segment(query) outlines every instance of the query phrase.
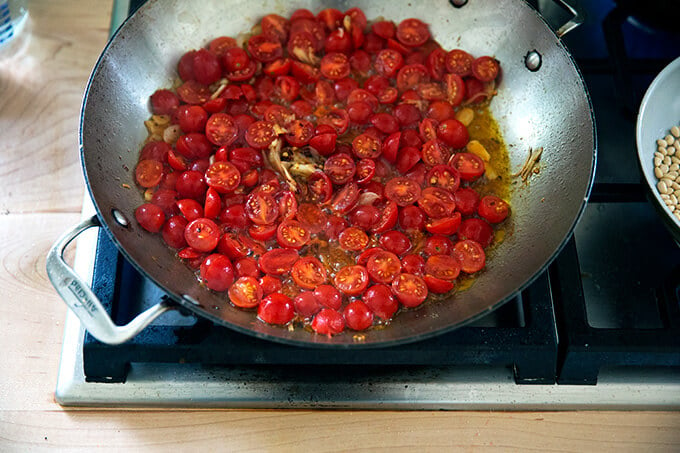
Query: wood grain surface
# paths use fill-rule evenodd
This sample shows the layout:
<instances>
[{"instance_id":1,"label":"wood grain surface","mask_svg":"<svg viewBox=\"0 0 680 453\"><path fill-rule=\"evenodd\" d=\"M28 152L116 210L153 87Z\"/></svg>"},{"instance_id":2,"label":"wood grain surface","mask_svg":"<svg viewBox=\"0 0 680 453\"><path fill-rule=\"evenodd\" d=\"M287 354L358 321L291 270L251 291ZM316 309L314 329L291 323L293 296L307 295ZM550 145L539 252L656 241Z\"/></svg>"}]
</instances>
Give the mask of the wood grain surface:
<instances>
[{"instance_id":1,"label":"wood grain surface","mask_svg":"<svg viewBox=\"0 0 680 453\"><path fill-rule=\"evenodd\" d=\"M680 451L680 414L671 412L552 412L532 413L472 412L389 412L230 410L141 410L63 409L53 401L66 309L48 281L44 268L46 252L59 235L79 220L84 184L79 162L77 133L80 103L89 72L106 41L111 11L111 1L28 1L31 16L30 39L20 53L10 58L0 56L0 290L0 451L80 450L141 451L194 451L199 448L232 451L448 451L455 448L464 451L492 449L506 451Z\"/></svg>"}]
</instances>

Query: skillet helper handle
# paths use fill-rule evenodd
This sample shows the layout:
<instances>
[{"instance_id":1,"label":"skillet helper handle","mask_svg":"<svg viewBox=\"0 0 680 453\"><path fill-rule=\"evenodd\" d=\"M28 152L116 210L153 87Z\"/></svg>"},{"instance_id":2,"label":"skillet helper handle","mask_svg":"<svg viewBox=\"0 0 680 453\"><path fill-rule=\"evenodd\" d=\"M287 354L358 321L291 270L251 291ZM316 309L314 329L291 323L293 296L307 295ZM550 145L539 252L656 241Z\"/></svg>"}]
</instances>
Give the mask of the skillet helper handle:
<instances>
[{"instance_id":1,"label":"skillet helper handle","mask_svg":"<svg viewBox=\"0 0 680 453\"><path fill-rule=\"evenodd\" d=\"M98 340L104 343L112 345L124 343L135 336L161 314L173 308L168 302L163 301L139 314L125 326L119 326L115 325L99 300L87 283L85 283L65 261L63 255L65 249L73 239L89 228L102 226L96 215L77 225L60 237L48 253L46 261L46 270L51 283L65 302L78 317L87 330Z\"/></svg>"},{"instance_id":2,"label":"skillet helper handle","mask_svg":"<svg viewBox=\"0 0 680 453\"><path fill-rule=\"evenodd\" d=\"M573 17L559 28L555 32L558 38L562 39L561 38L569 32L573 30L579 26L584 22L584 15L564 0L552 0L565 10L569 12Z\"/></svg>"}]
</instances>

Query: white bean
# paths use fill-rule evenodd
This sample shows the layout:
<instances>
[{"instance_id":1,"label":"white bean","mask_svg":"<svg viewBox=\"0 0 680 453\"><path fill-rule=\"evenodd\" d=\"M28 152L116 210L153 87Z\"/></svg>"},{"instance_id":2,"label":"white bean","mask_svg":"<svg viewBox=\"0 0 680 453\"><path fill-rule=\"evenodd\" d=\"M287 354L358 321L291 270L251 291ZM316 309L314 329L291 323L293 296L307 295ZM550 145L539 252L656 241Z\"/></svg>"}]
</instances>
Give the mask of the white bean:
<instances>
[{"instance_id":1,"label":"white bean","mask_svg":"<svg viewBox=\"0 0 680 453\"><path fill-rule=\"evenodd\" d=\"M672 162L670 156L665 156L663 160L663 163L670 166Z\"/></svg>"},{"instance_id":2,"label":"white bean","mask_svg":"<svg viewBox=\"0 0 680 453\"><path fill-rule=\"evenodd\" d=\"M668 173L669 169L669 165L663 164L656 168L660 168L664 174Z\"/></svg>"},{"instance_id":3,"label":"white bean","mask_svg":"<svg viewBox=\"0 0 680 453\"><path fill-rule=\"evenodd\" d=\"M676 138L680 138L680 127L676 126L673 126L670 130L671 134Z\"/></svg>"},{"instance_id":4,"label":"white bean","mask_svg":"<svg viewBox=\"0 0 680 453\"><path fill-rule=\"evenodd\" d=\"M661 179L664 175L664 174L661 169L657 165L654 170L654 173L657 179Z\"/></svg>"},{"instance_id":5,"label":"white bean","mask_svg":"<svg viewBox=\"0 0 680 453\"><path fill-rule=\"evenodd\" d=\"M667 147L667 142L663 139L658 139L656 143L657 143L658 147L663 147L663 148Z\"/></svg>"},{"instance_id":6,"label":"white bean","mask_svg":"<svg viewBox=\"0 0 680 453\"><path fill-rule=\"evenodd\" d=\"M668 146L673 145L673 144L675 140L673 136L669 134L664 138Z\"/></svg>"},{"instance_id":7,"label":"white bean","mask_svg":"<svg viewBox=\"0 0 680 453\"><path fill-rule=\"evenodd\" d=\"M668 186L667 186L666 182L662 180L657 183L657 188L661 194L668 194L669 192Z\"/></svg>"},{"instance_id":8,"label":"white bean","mask_svg":"<svg viewBox=\"0 0 680 453\"><path fill-rule=\"evenodd\" d=\"M659 157L655 157L654 160L654 166L657 167L663 162L663 159Z\"/></svg>"},{"instance_id":9,"label":"white bean","mask_svg":"<svg viewBox=\"0 0 680 453\"><path fill-rule=\"evenodd\" d=\"M670 170L666 173L665 177L675 180L678 176L678 172L670 171Z\"/></svg>"}]
</instances>

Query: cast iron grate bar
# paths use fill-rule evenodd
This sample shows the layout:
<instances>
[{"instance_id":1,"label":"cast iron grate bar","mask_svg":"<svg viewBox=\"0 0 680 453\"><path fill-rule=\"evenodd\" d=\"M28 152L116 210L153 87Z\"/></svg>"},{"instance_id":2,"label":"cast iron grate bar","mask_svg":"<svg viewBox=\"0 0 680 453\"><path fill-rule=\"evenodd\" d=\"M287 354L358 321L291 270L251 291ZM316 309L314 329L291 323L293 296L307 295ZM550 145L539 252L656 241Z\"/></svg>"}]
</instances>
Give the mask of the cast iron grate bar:
<instances>
[{"instance_id":1,"label":"cast iron grate bar","mask_svg":"<svg viewBox=\"0 0 680 453\"><path fill-rule=\"evenodd\" d=\"M193 326L159 325L163 317L127 343L115 346L102 344L86 333L83 354L84 368L86 380L96 382L124 382L131 363L199 363L207 366L278 365L294 368L304 364L325 367L415 365L420 366L471 365L509 367L513 369L516 382L522 384L551 384L555 382L557 347L554 312L551 302L547 274L543 274L517 298L498 310L506 310L501 317L505 319L517 318L516 310L523 310L524 326L518 321L512 326L490 327L467 326L427 340L389 347L357 350L333 350L292 346L258 339L200 319ZM142 278L119 254L105 232L100 232L93 279L93 289L113 318L122 323L137 312L128 313L123 311L137 307L133 300L121 301L135 294L127 289L139 286Z\"/></svg>"},{"instance_id":2,"label":"cast iron grate bar","mask_svg":"<svg viewBox=\"0 0 680 453\"><path fill-rule=\"evenodd\" d=\"M680 310L678 306L678 290L680 286L680 269L658 292L658 303L664 326L658 329L614 328L595 328L590 326L588 321L575 242L573 238L550 267L550 281L555 307L559 335L558 384L575 384L596 385L600 368L624 366L669 367L680 367Z\"/></svg>"}]
</instances>

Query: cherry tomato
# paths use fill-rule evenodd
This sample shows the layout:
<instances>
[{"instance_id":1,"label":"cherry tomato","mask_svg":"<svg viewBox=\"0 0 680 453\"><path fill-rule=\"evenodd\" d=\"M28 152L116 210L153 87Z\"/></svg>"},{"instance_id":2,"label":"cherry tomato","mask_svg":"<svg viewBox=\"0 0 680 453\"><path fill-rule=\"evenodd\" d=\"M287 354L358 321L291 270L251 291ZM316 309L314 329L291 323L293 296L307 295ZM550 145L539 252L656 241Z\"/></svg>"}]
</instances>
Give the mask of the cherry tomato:
<instances>
[{"instance_id":1,"label":"cherry tomato","mask_svg":"<svg viewBox=\"0 0 680 453\"><path fill-rule=\"evenodd\" d=\"M438 100L439 101L445 100L447 98L447 94L439 83L424 83L417 86L416 89L419 97L425 100L432 101Z\"/></svg>"},{"instance_id":2,"label":"cherry tomato","mask_svg":"<svg viewBox=\"0 0 680 453\"><path fill-rule=\"evenodd\" d=\"M405 273L408 273L418 275L422 275L424 271L425 262L422 256L414 254L408 254L401 259L402 267Z\"/></svg>"},{"instance_id":3,"label":"cherry tomato","mask_svg":"<svg viewBox=\"0 0 680 453\"><path fill-rule=\"evenodd\" d=\"M188 104L202 104L209 100L211 93L208 87L194 80L188 80L181 85L176 90L179 97L182 101Z\"/></svg>"},{"instance_id":4,"label":"cherry tomato","mask_svg":"<svg viewBox=\"0 0 680 453\"><path fill-rule=\"evenodd\" d=\"M258 263L261 270L265 273L275 275L281 275L290 271L295 263L300 257L297 251L293 249L279 248L265 252L259 259Z\"/></svg>"},{"instance_id":5,"label":"cherry tomato","mask_svg":"<svg viewBox=\"0 0 680 453\"><path fill-rule=\"evenodd\" d=\"M455 74L464 77L471 74L472 70L472 65L474 58L468 53L460 49L453 49L447 53L445 60L446 68L449 73Z\"/></svg>"},{"instance_id":6,"label":"cherry tomato","mask_svg":"<svg viewBox=\"0 0 680 453\"><path fill-rule=\"evenodd\" d=\"M201 252L209 252L215 249L220 239L221 231L217 224L212 220L205 218L198 218L188 223L184 233L187 244L194 249Z\"/></svg>"},{"instance_id":7,"label":"cherry tomato","mask_svg":"<svg viewBox=\"0 0 680 453\"><path fill-rule=\"evenodd\" d=\"M276 235L277 231L277 225L272 224L270 225L252 225L248 226L248 234L254 239L260 241L266 241L272 238Z\"/></svg>"},{"instance_id":8,"label":"cherry tomato","mask_svg":"<svg viewBox=\"0 0 680 453\"><path fill-rule=\"evenodd\" d=\"M362 300L371 311L379 318L386 321L391 319L398 309L399 305L394 296L389 286L382 284L377 284L370 287L363 295Z\"/></svg>"},{"instance_id":9,"label":"cherry tomato","mask_svg":"<svg viewBox=\"0 0 680 453\"><path fill-rule=\"evenodd\" d=\"M332 133L325 133L319 134L311 138L308 144L322 156L327 156L331 154L335 151L337 135L334 130Z\"/></svg>"},{"instance_id":10,"label":"cherry tomato","mask_svg":"<svg viewBox=\"0 0 680 453\"><path fill-rule=\"evenodd\" d=\"M374 115L370 118L370 121L377 129L386 134L393 134L399 130L399 124L395 117L387 113L382 112Z\"/></svg>"},{"instance_id":11,"label":"cherry tomato","mask_svg":"<svg viewBox=\"0 0 680 453\"><path fill-rule=\"evenodd\" d=\"M291 68L292 61L288 58L281 58L269 63L265 66L263 70L265 74L271 77L274 77L286 75L290 72Z\"/></svg>"},{"instance_id":12,"label":"cherry tomato","mask_svg":"<svg viewBox=\"0 0 680 453\"><path fill-rule=\"evenodd\" d=\"M369 239L366 233L362 229L355 227L348 227L340 233L338 238L340 245L344 250L351 251L358 251L362 250L367 246Z\"/></svg>"},{"instance_id":13,"label":"cherry tomato","mask_svg":"<svg viewBox=\"0 0 680 453\"><path fill-rule=\"evenodd\" d=\"M287 102L291 102L297 98L300 92L300 85L298 81L294 78L286 75L281 75L276 77L275 84L276 89L279 97Z\"/></svg>"},{"instance_id":14,"label":"cherry tomato","mask_svg":"<svg viewBox=\"0 0 680 453\"><path fill-rule=\"evenodd\" d=\"M233 117L225 113L215 113L208 118L205 129L206 131L206 136L210 142L218 146L227 146L233 143L238 136L238 128L235 123Z\"/></svg>"},{"instance_id":15,"label":"cherry tomato","mask_svg":"<svg viewBox=\"0 0 680 453\"><path fill-rule=\"evenodd\" d=\"M461 104L466 94L466 86L463 80L460 75L454 74L446 74L444 77L444 81L446 88L446 98L450 104L455 107Z\"/></svg>"},{"instance_id":16,"label":"cherry tomato","mask_svg":"<svg viewBox=\"0 0 680 453\"><path fill-rule=\"evenodd\" d=\"M270 324L281 325L286 325L294 318L295 312L293 302L289 297L279 293L273 293L264 297L258 306L258 317L263 321Z\"/></svg>"},{"instance_id":17,"label":"cherry tomato","mask_svg":"<svg viewBox=\"0 0 680 453\"><path fill-rule=\"evenodd\" d=\"M277 218L279 214L279 210L278 205L275 200L271 195L260 192L258 193L251 193L246 200L245 211L249 219L254 223L260 225L265 225L273 223Z\"/></svg>"},{"instance_id":18,"label":"cherry tomato","mask_svg":"<svg viewBox=\"0 0 680 453\"><path fill-rule=\"evenodd\" d=\"M305 245L309 242L311 234L307 228L299 222L295 220L286 220L281 223L278 226L276 235L278 244L282 247L288 247L298 249Z\"/></svg>"},{"instance_id":19,"label":"cherry tomato","mask_svg":"<svg viewBox=\"0 0 680 453\"><path fill-rule=\"evenodd\" d=\"M500 68L498 61L489 56L483 56L476 59L472 62L471 69L472 75L479 80L483 82L489 82L493 80L498 76Z\"/></svg>"},{"instance_id":20,"label":"cherry tomato","mask_svg":"<svg viewBox=\"0 0 680 453\"><path fill-rule=\"evenodd\" d=\"M202 206L196 200L190 199L183 199L176 202L179 209L182 214L189 222L200 218L204 217L204 210Z\"/></svg>"},{"instance_id":21,"label":"cherry tomato","mask_svg":"<svg viewBox=\"0 0 680 453\"><path fill-rule=\"evenodd\" d=\"M438 234L434 234L427 238L424 246L423 253L430 256L444 254L450 254L453 249L453 243L448 237Z\"/></svg>"},{"instance_id":22,"label":"cherry tomato","mask_svg":"<svg viewBox=\"0 0 680 453\"><path fill-rule=\"evenodd\" d=\"M382 155L388 162L392 163L396 162L397 156L398 151L401 138L401 132L395 132L389 136L383 141L382 148Z\"/></svg>"},{"instance_id":23,"label":"cherry tomato","mask_svg":"<svg viewBox=\"0 0 680 453\"><path fill-rule=\"evenodd\" d=\"M448 102L442 101L433 101L430 105L427 111L426 116L432 119L438 123L451 118L455 118L455 111L452 106Z\"/></svg>"},{"instance_id":24,"label":"cherry tomato","mask_svg":"<svg viewBox=\"0 0 680 453\"><path fill-rule=\"evenodd\" d=\"M234 280L234 275L232 263L227 256L217 253L215 253L208 256L203 262L200 267L200 272L201 278L207 287L215 291L226 291L232 284Z\"/></svg>"},{"instance_id":25,"label":"cherry tomato","mask_svg":"<svg viewBox=\"0 0 680 453\"><path fill-rule=\"evenodd\" d=\"M356 177L357 175L357 184L364 185L371 181L375 175L376 171L376 165L374 160L370 159L362 159L357 162Z\"/></svg>"},{"instance_id":26,"label":"cherry tomato","mask_svg":"<svg viewBox=\"0 0 680 453\"><path fill-rule=\"evenodd\" d=\"M256 149L265 149L273 142L277 135L272 124L266 121L256 121L250 125L246 131L245 138L249 146L250 146Z\"/></svg>"},{"instance_id":27,"label":"cherry tomato","mask_svg":"<svg viewBox=\"0 0 680 453\"><path fill-rule=\"evenodd\" d=\"M328 202L331 198L333 190L331 181L326 173L319 171L315 171L308 179L307 183L310 196L310 201L322 204Z\"/></svg>"},{"instance_id":28,"label":"cherry tomato","mask_svg":"<svg viewBox=\"0 0 680 453\"><path fill-rule=\"evenodd\" d=\"M239 185L241 181L241 176L237 168L229 162L223 161L216 161L205 171L205 181L210 187L221 193L228 193L234 191Z\"/></svg>"},{"instance_id":29,"label":"cherry tomato","mask_svg":"<svg viewBox=\"0 0 680 453\"><path fill-rule=\"evenodd\" d=\"M283 51L281 44L277 39L265 34L252 36L248 41L247 48L249 53L252 57L254 59L261 62L270 62L282 57Z\"/></svg>"},{"instance_id":30,"label":"cherry tomato","mask_svg":"<svg viewBox=\"0 0 680 453\"><path fill-rule=\"evenodd\" d=\"M219 215L219 221L227 227L234 230L242 229L248 227L248 219L245 212L245 208L244 204L233 204L225 207Z\"/></svg>"},{"instance_id":31,"label":"cherry tomato","mask_svg":"<svg viewBox=\"0 0 680 453\"><path fill-rule=\"evenodd\" d=\"M403 127L411 127L416 125L421 120L421 113L416 106L409 104L403 103L396 106L394 110L394 115ZM418 147L423 143L419 140L416 142L409 142L404 139L404 144L410 146ZM407 131L403 131L405 138ZM417 136L415 131L412 132Z\"/></svg>"},{"instance_id":32,"label":"cherry tomato","mask_svg":"<svg viewBox=\"0 0 680 453\"><path fill-rule=\"evenodd\" d=\"M377 35L385 39L389 39L394 37L396 32L396 28L395 24L391 21L386 21L382 21L374 22L372 25L372 31Z\"/></svg>"},{"instance_id":33,"label":"cherry tomato","mask_svg":"<svg viewBox=\"0 0 680 453\"><path fill-rule=\"evenodd\" d=\"M378 250L369 257L366 266L369 275L372 280L378 283L390 284L400 273L402 268L401 263L397 255L391 252L378 249Z\"/></svg>"},{"instance_id":34,"label":"cherry tomato","mask_svg":"<svg viewBox=\"0 0 680 453\"><path fill-rule=\"evenodd\" d=\"M289 25L287 20L282 16L275 14L270 14L263 17L261 23L262 32L263 34L275 39L281 43L285 42L287 38Z\"/></svg>"},{"instance_id":35,"label":"cherry tomato","mask_svg":"<svg viewBox=\"0 0 680 453\"><path fill-rule=\"evenodd\" d=\"M447 190L436 187L428 187L423 189L421 198L418 200L418 204L425 212L429 216L434 219L440 219L446 217L450 217L456 208L454 196Z\"/></svg>"},{"instance_id":36,"label":"cherry tomato","mask_svg":"<svg viewBox=\"0 0 680 453\"><path fill-rule=\"evenodd\" d=\"M398 255L402 255L403 254L410 249L412 245L410 239L405 234L401 232L396 230L392 230L387 232L382 235L379 241L380 245L385 248L385 249Z\"/></svg>"},{"instance_id":37,"label":"cherry tomato","mask_svg":"<svg viewBox=\"0 0 680 453\"><path fill-rule=\"evenodd\" d=\"M207 49L218 57L223 56L228 49L237 47L237 41L231 37L222 36L214 39L210 42Z\"/></svg>"},{"instance_id":38,"label":"cherry tomato","mask_svg":"<svg viewBox=\"0 0 680 453\"><path fill-rule=\"evenodd\" d=\"M429 77L429 73L426 67L421 64L404 65L398 72L397 77L397 88L402 92L414 88L420 84L428 81Z\"/></svg>"},{"instance_id":39,"label":"cherry tomato","mask_svg":"<svg viewBox=\"0 0 680 453\"><path fill-rule=\"evenodd\" d=\"M459 172L460 178L461 180L470 182L476 180L484 174L485 168L483 160L478 156L474 154L466 152L460 152L453 155L449 163L454 168Z\"/></svg>"},{"instance_id":40,"label":"cherry tomato","mask_svg":"<svg viewBox=\"0 0 680 453\"><path fill-rule=\"evenodd\" d=\"M466 188L460 188L454 192L454 198L456 202L456 210L460 212L463 215L472 215L477 211L477 207L480 199L479 195L474 189L465 187Z\"/></svg>"},{"instance_id":41,"label":"cherry tomato","mask_svg":"<svg viewBox=\"0 0 680 453\"><path fill-rule=\"evenodd\" d=\"M427 297L428 291L427 285L422 278L412 274L403 273L396 277L392 284L392 291L401 304L410 308L416 307L422 304Z\"/></svg>"},{"instance_id":42,"label":"cherry tomato","mask_svg":"<svg viewBox=\"0 0 680 453\"><path fill-rule=\"evenodd\" d=\"M347 327L353 330L360 331L368 329L373 323L373 313L364 302L360 300L357 300L350 303L344 308L343 313Z\"/></svg>"},{"instance_id":43,"label":"cherry tomato","mask_svg":"<svg viewBox=\"0 0 680 453\"><path fill-rule=\"evenodd\" d=\"M467 102L471 104L475 104L480 103L487 99L490 95L490 93L486 92L484 83L473 77L467 77L464 79L465 89L465 93Z\"/></svg>"},{"instance_id":44,"label":"cherry tomato","mask_svg":"<svg viewBox=\"0 0 680 453\"><path fill-rule=\"evenodd\" d=\"M327 276L326 271L322 263L316 257L305 257L298 260L293 266L291 271L291 275L296 284L302 288L309 289L314 289L326 282Z\"/></svg>"},{"instance_id":45,"label":"cherry tomato","mask_svg":"<svg viewBox=\"0 0 680 453\"><path fill-rule=\"evenodd\" d=\"M318 124L323 125L329 125L333 127L338 135L344 134L347 130L349 126L349 117L347 111L343 109L334 108L318 119Z\"/></svg>"},{"instance_id":46,"label":"cherry tomato","mask_svg":"<svg viewBox=\"0 0 680 453\"><path fill-rule=\"evenodd\" d=\"M337 52L332 52L326 54L322 59L320 65L321 74L325 77L332 80L340 80L350 75L350 65L349 60L345 54Z\"/></svg>"},{"instance_id":47,"label":"cherry tomato","mask_svg":"<svg viewBox=\"0 0 680 453\"><path fill-rule=\"evenodd\" d=\"M342 294L334 287L328 284L320 284L314 289L313 293L318 302L321 306L337 310L342 306Z\"/></svg>"},{"instance_id":48,"label":"cherry tomato","mask_svg":"<svg viewBox=\"0 0 680 453\"><path fill-rule=\"evenodd\" d=\"M389 200L382 210L383 212L379 222L370 230L374 233L383 233L387 231L392 229L397 223L398 217L398 205L393 200Z\"/></svg>"},{"instance_id":49,"label":"cherry tomato","mask_svg":"<svg viewBox=\"0 0 680 453\"><path fill-rule=\"evenodd\" d=\"M439 294L443 294L447 293L453 289L454 285L453 281L446 280L432 276L432 275L427 274L423 276L423 278L427 286L430 293Z\"/></svg>"},{"instance_id":50,"label":"cherry tomato","mask_svg":"<svg viewBox=\"0 0 680 453\"><path fill-rule=\"evenodd\" d=\"M465 147L469 140L469 134L467 128L459 121L455 119L448 119L441 122L437 129L437 135L443 142L453 148L458 149Z\"/></svg>"},{"instance_id":51,"label":"cherry tomato","mask_svg":"<svg viewBox=\"0 0 680 453\"><path fill-rule=\"evenodd\" d=\"M314 125L310 122L306 120L294 120L289 126L289 130L284 137L289 144L296 147L301 147L306 145L314 135Z\"/></svg>"},{"instance_id":52,"label":"cherry tomato","mask_svg":"<svg viewBox=\"0 0 680 453\"><path fill-rule=\"evenodd\" d=\"M367 288L369 281L368 273L365 267L360 265L353 265L341 268L336 274L334 278L334 284L337 289L350 296L355 296L360 294Z\"/></svg>"},{"instance_id":53,"label":"cherry tomato","mask_svg":"<svg viewBox=\"0 0 680 453\"><path fill-rule=\"evenodd\" d=\"M463 240L456 243L453 250L453 254L461 264L461 271L468 273L472 273L480 271L485 265L485 254L483 246L473 240Z\"/></svg>"},{"instance_id":54,"label":"cherry tomato","mask_svg":"<svg viewBox=\"0 0 680 453\"><path fill-rule=\"evenodd\" d=\"M462 239L470 239L480 244L484 247L488 247L493 240L493 229L485 220L477 218L469 218L462 221L458 231L458 237Z\"/></svg>"},{"instance_id":55,"label":"cherry tomato","mask_svg":"<svg viewBox=\"0 0 680 453\"><path fill-rule=\"evenodd\" d=\"M430 140L425 143L422 148L422 159L425 164L429 166L436 166L445 164L448 160L449 156L449 151L448 150L441 140L436 139Z\"/></svg>"},{"instance_id":56,"label":"cherry tomato","mask_svg":"<svg viewBox=\"0 0 680 453\"><path fill-rule=\"evenodd\" d=\"M159 115L172 115L179 106L179 97L173 92L166 89L160 89L153 93L150 98L153 113Z\"/></svg>"},{"instance_id":57,"label":"cherry tomato","mask_svg":"<svg viewBox=\"0 0 680 453\"><path fill-rule=\"evenodd\" d=\"M163 164L157 161L148 159L139 161L135 170L135 179L140 186L147 188L154 187L160 183L163 176Z\"/></svg>"},{"instance_id":58,"label":"cherry tomato","mask_svg":"<svg viewBox=\"0 0 680 453\"><path fill-rule=\"evenodd\" d=\"M462 219L460 212L455 212L449 217L447 217L436 219L431 220L426 223L425 227L427 231L433 234L440 234L449 236L456 233L461 223Z\"/></svg>"},{"instance_id":59,"label":"cherry tomato","mask_svg":"<svg viewBox=\"0 0 680 453\"><path fill-rule=\"evenodd\" d=\"M411 231L421 231L425 226L425 214L423 210L416 206L410 205L402 208L399 212L399 217L398 219L400 228L406 232Z\"/></svg>"},{"instance_id":60,"label":"cherry tomato","mask_svg":"<svg viewBox=\"0 0 680 453\"><path fill-rule=\"evenodd\" d=\"M259 305L264 295L264 292L261 286L256 279L251 276L242 276L235 281L228 289L229 300L236 306L242 308L253 308Z\"/></svg>"},{"instance_id":61,"label":"cherry tomato","mask_svg":"<svg viewBox=\"0 0 680 453\"><path fill-rule=\"evenodd\" d=\"M426 178L426 183L432 186L441 188L453 193L457 191L460 185L460 174L456 169L448 165L437 165L428 171Z\"/></svg>"},{"instance_id":62,"label":"cherry tomato","mask_svg":"<svg viewBox=\"0 0 680 453\"><path fill-rule=\"evenodd\" d=\"M416 182L409 178L405 177L395 177L388 181L385 187L385 196L400 206L406 206L414 203L420 199L421 195L421 188Z\"/></svg>"},{"instance_id":63,"label":"cherry tomato","mask_svg":"<svg viewBox=\"0 0 680 453\"><path fill-rule=\"evenodd\" d=\"M396 37L401 44L410 47L417 47L425 43L430 38L430 33L426 24L419 20L414 18L404 19L397 27L396 32Z\"/></svg>"},{"instance_id":64,"label":"cherry tomato","mask_svg":"<svg viewBox=\"0 0 680 453\"><path fill-rule=\"evenodd\" d=\"M165 221L165 214L161 208L155 204L145 203L135 209L135 217L140 226L149 232L156 233L160 231Z\"/></svg>"},{"instance_id":65,"label":"cherry tomato","mask_svg":"<svg viewBox=\"0 0 680 453\"><path fill-rule=\"evenodd\" d=\"M341 214L345 214L352 210L358 201L359 193L359 189L356 183L350 181L341 188L333 198L331 202L331 207L337 212Z\"/></svg>"},{"instance_id":66,"label":"cherry tomato","mask_svg":"<svg viewBox=\"0 0 680 453\"><path fill-rule=\"evenodd\" d=\"M212 150L212 145L204 134L196 133L190 133L185 135L180 136L175 145L178 152L188 159L207 158L210 154Z\"/></svg>"},{"instance_id":67,"label":"cherry tomato","mask_svg":"<svg viewBox=\"0 0 680 453\"><path fill-rule=\"evenodd\" d=\"M347 105L347 112L348 116L352 123L359 124L363 124L367 123L373 111L371 107L367 102L361 101L355 101L357 102L352 102Z\"/></svg>"},{"instance_id":68,"label":"cherry tomato","mask_svg":"<svg viewBox=\"0 0 680 453\"><path fill-rule=\"evenodd\" d=\"M292 75L298 79L301 83L305 84L314 83L319 80L321 74L320 73L319 69L307 64L299 62L294 60L291 64L291 71Z\"/></svg>"},{"instance_id":69,"label":"cherry tomato","mask_svg":"<svg viewBox=\"0 0 680 453\"><path fill-rule=\"evenodd\" d=\"M425 273L433 276L437 278L450 281L451 280L455 280L458 276L461 269L461 265L458 259L450 255L440 255L442 254L430 256L427 260L425 266Z\"/></svg>"},{"instance_id":70,"label":"cherry tomato","mask_svg":"<svg viewBox=\"0 0 680 453\"><path fill-rule=\"evenodd\" d=\"M350 155L343 153L338 153L329 157L324 164L324 171L333 183L338 184L343 184L351 180L354 176L356 172L356 166L354 161Z\"/></svg>"},{"instance_id":71,"label":"cherry tomato","mask_svg":"<svg viewBox=\"0 0 680 453\"><path fill-rule=\"evenodd\" d=\"M404 58L400 53L392 49L383 49L376 55L375 66L377 73L386 77L391 78L395 77L397 73L404 65Z\"/></svg>"},{"instance_id":72,"label":"cherry tomato","mask_svg":"<svg viewBox=\"0 0 680 453\"><path fill-rule=\"evenodd\" d=\"M314 295L311 291L304 291L299 294L293 299L293 303L295 308L296 313L300 316L304 318L310 318L316 314L320 309L321 311L321 306Z\"/></svg>"},{"instance_id":73,"label":"cherry tomato","mask_svg":"<svg viewBox=\"0 0 680 453\"><path fill-rule=\"evenodd\" d=\"M167 143L160 141L151 141L146 144L142 149L140 153L139 160L155 160L162 163L166 161L168 152L172 149L170 147Z\"/></svg>"},{"instance_id":74,"label":"cherry tomato","mask_svg":"<svg viewBox=\"0 0 680 453\"><path fill-rule=\"evenodd\" d=\"M217 249L218 252L225 255L232 260L236 260L244 257L248 255L249 251L245 245L233 233L225 233L220 238L218 242Z\"/></svg>"},{"instance_id":75,"label":"cherry tomato","mask_svg":"<svg viewBox=\"0 0 680 453\"><path fill-rule=\"evenodd\" d=\"M284 220L292 219L296 214L298 207L297 201L294 195L291 191L286 190L286 191L281 192L277 195L276 199L279 205L279 214L281 219Z\"/></svg>"},{"instance_id":76,"label":"cherry tomato","mask_svg":"<svg viewBox=\"0 0 680 453\"><path fill-rule=\"evenodd\" d=\"M324 308L315 315L311 325L312 329L318 334L332 336L332 335L341 333L345 327L345 321L341 313L335 310L327 308Z\"/></svg>"},{"instance_id":77,"label":"cherry tomato","mask_svg":"<svg viewBox=\"0 0 680 453\"><path fill-rule=\"evenodd\" d=\"M445 61L446 59L446 52L439 48L432 51L428 56L426 61L426 65L433 79L440 81L443 79L446 69Z\"/></svg>"},{"instance_id":78,"label":"cherry tomato","mask_svg":"<svg viewBox=\"0 0 680 453\"><path fill-rule=\"evenodd\" d=\"M205 85L209 85L216 82L221 78L222 70L217 56L205 49L198 49L193 56L193 71L196 81Z\"/></svg>"},{"instance_id":79,"label":"cherry tomato","mask_svg":"<svg viewBox=\"0 0 680 453\"><path fill-rule=\"evenodd\" d=\"M492 223L500 223L508 217L509 213L509 204L498 197L492 195L488 195L481 198L477 211L479 215L489 222Z\"/></svg>"},{"instance_id":80,"label":"cherry tomato","mask_svg":"<svg viewBox=\"0 0 680 453\"><path fill-rule=\"evenodd\" d=\"M235 271L237 277L248 277L259 278L260 272L257 262L254 257L244 257L234 262Z\"/></svg>"},{"instance_id":81,"label":"cherry tomato","mask_svg":"<svg viewBox=\"0 0 680 453\"><path fill-rule=\"evenodd\" d=\"M165 242L171 247L179 249L187 246L184 236L184 232L186 225L188 222L184 217L178 216L171 216L164 224L162 228L162 236Z\"/></svg>"},{"instance_id":82,"label":"cherry tomato","mask_svg":"<svg viewBox=\"0 0 680 453\"><path fill-rule=\"evenodd\" d=\"M279 278L269 275L263 275L258 281L263 290L263 294L266 295L279 292L281 291L283 286L281 281Z\"/></svg>"}]
</instances>

